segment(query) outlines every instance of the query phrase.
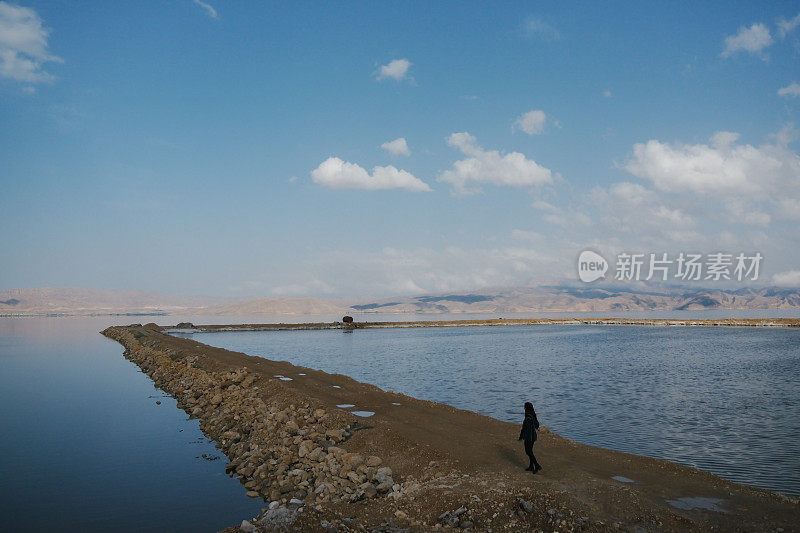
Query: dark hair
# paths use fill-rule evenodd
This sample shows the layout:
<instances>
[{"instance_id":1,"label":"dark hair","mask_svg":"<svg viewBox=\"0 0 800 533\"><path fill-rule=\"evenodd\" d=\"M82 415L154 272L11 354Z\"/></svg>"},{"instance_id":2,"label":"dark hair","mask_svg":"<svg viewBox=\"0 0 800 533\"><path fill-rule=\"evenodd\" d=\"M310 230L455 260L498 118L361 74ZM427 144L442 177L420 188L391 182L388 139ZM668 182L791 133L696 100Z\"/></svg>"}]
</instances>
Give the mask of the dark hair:
<instances>
[{"instance_id":1,"label":"dark hair","mask_svg":"<svg viewBox=\"0 0 800 533\"><path fill-rule=\"evenodd\" d=\"M532 403L527 401L524 405L525 413L528 414L535 414L534 408Z\"/></svg>"}]
</instances>

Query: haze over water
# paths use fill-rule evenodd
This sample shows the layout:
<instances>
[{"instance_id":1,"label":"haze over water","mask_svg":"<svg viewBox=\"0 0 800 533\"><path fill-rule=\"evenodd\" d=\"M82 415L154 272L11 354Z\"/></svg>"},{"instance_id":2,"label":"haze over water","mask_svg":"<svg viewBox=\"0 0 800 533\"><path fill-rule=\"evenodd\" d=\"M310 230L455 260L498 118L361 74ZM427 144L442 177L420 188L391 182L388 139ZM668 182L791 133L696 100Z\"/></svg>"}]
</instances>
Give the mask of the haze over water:
<instances>
[{"instance_id":1,"label":"haze over water","mask_svg":"<svg viewBox=\"0 0 800 533\"><path fill-rule=\"evenodd\" d=\"M800 331L791 329L635 327L627 326L517 326L339 331L249 332L194 333L190 337L203 343L336 373L419 398L442 402L511 422L521 422L523 401L534 401L541 423L567 437L592 445L672 460L718 474L728 479L794 495L800 494L800 360Z\"/></svg>"}]
</instances>

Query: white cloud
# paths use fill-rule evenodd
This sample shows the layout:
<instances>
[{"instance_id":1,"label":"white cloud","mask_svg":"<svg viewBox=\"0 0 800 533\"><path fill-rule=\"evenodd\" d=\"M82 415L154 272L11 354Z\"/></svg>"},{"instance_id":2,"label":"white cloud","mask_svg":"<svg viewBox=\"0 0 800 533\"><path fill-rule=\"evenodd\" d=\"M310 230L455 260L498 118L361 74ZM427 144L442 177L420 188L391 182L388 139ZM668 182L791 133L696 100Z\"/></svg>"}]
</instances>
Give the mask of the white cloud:
<instances>
[{"instance_id":1,"label":"white cloud","mask_svg":"<svg viewBox=\"0 0 800 533\"><path fill-rule=\"evenodd\" d=\"M603 93L602 93L605 98L611 98L612 96L612 92L609 90L604 90Z\"/></svg>"},{"instance_id":2,"label":"white cloud","mask_svg":"<svg viewBox=\"0 0 800 533\"><path fill-rule=\"evenodd\" d=\"M773 40L769 30L763 23L754 23L748 28L743 26L736 35L729 36L725 38L725 47L722 53L722 57L728 57L733 54L740 51L744 51L754 55L761 55L763 50L773 44Z\"/></svg>"},{"instance_id":3,"label":"white cloud","mask_svg":"<svg viewBox=\"0 0 800 533\"><path fill-rule=\"evenodd\" d=\"M41 19L33 9L14 5L0 1L0 76L27 83L48 82L54 79L52 75L42 70L42 64L49 62L62 62L61 58L51 54L48 50L48 44L49 30L43 27Z\"/></svg>"},{"instance_id":4,"label":"white cloud","mask_svg":"<svg viewBox=\"0 0 800 533\"><path fill-rule=\"evenodd\" d=\"M193 0L194 3L202 8L206 13L210 17L215 19L218 18L218 14L215 8L209 4L201 0Z\"/></svg>"},{"instance_id":5,"label":"white cloud","mask_svg":"<svg viewBox=\"0 0 800 533\"><path fill-rule=\"evenodd\" d=\"M381 65L377 78L379 80L389 78L400 81L406 78L408 71L412 64L409 60L404 58L402 59L396 59L391 61L386 65Z\"/></svg>"},{"instance_id":6,"label":"white cloud","mask_svg":"<svg viewBox=\"0 0 800 533\"><path fill-rule=\"evenodd\" d=\"M678 208L666 205L658 193L639 184L628 182L617 182L607 188L597 187L590 192L587 198L591 207L599 210L603 223L608 231L617 235L628 233L643 233L663 241L683 241L694 238L696 222L690 215Z\"/></svg>"},{"instance_id":7,"label":"white cloud","mask_svg":"<svg viewBox=\"0 0 800 533\"><path fill-rule=\"evenodd\" d=\"M405 138L402 137L382 144L381 148L394 155L399 155L410 156L411 153L408 147L407 142Z\"/></svg>"},{"instance_id":8,"label":"white cloud","mask_svg":"<svg viewBox=\"0 0 800 533\"><path fill-rule=\"evenodd\" d=\"M554 27L546 23L537 17L531 16L524 22L523 29L527 37L540 39L546 41L554 41L560 39L560 32Z\"/></svg>"},{"instance_id":9,"label":"white cloud","mask_svg":"<svg viewBox=\"0 0 800 533\"><path fill-rule=\"evenodd\" d=\"M383 167L379 166L374 167L371 174L357 164L347 162L335 157L331 157L319 165L311 174L312 180L319 185L334 189L347 189L380 190L399 188L415 191L431 191L430 187L425 183L406 171L400 170L392 166Z\"/></svg>"},{"instance_id":10,"label":"white cloud","mask_svg":"<svg viewBox=\"0 0 800 533\"><path fill-rule=\"evenodd\" d=\"M772 280L774 285L780 286L791 287L800 287L800 270L792 270L774 274Z\"/></svg>"},{"instance_id":11,"label":"white cloud","mask_svg":"<svg viewBox=\"0 0 800 533\"><path fill-rule=\"evenodd\" d=\"M778 96L791 97L796 97L800 96L800 86L797 82L793 82L785 87L780 88L777 92Z\"/></svg>"},{"instance_id":12,"label":"white cloud","mask_svg":"<svg viewBox=\"0 0 800 533\"><path fill-rule=\"evenodd\" d=\"M517 128L530 135L540 134L544 129L546 121L546 114L540 110L532 110L517 118L511 128Z\"/></svg>"},{"instance_id":13,"label":"white cloud","mask_svg":"<svg viewBox=\"0 0 800 533\"><path fill-rule=\"evenodd\" d=\"M553 173L548 169L527 158L522 153L512 152L504 155L497 151L486 151L476 144L476 139L467 132L451 134L446 141L449 145L460 150L467 158L455 162L451 169L444 171L438 179L451 184L455 194L473 194L481 191L480 185L485 184L500 186L525 187L539 186L553 181Z\"/></svg>"},{"instance_id":14,"label":"white cloud","mask_svg":"<svg viewBox=\"0 0 800 533\"><path fill-rule=\"evenodd\" d=\"M789 20L781 19L777 22L778 32L781 38L783 38L797 28L800 23L800 12L795 17Z\"/></svg>"},{"instance_id":15,"label":"white cloud","mask_svg":"<svg viewBox=\"0 0 800 533\"><path fill-rule=\"evenodd\" d=\"M775 194L797 194L800 186L800 158L783 144L765 144L759 147L736 143L739 134L728 132L717 132L711 139L710 144L669 144L654 140L634 145L632 158L623 166L626 170L637 177L651 181L657 189L670 192L690 192L706 194L721 194L754 195L759 198Z\"/></svg>"}]
</instances>

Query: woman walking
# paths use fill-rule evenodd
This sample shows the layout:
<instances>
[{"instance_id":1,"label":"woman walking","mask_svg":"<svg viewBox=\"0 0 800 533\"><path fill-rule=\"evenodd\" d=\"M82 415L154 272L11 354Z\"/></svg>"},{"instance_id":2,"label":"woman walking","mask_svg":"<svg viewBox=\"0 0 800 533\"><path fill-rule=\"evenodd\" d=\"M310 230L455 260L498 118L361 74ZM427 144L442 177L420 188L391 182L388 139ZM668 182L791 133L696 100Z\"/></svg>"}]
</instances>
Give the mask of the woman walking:
<instances>
[{"instance_id":1,"label":"woman walking","mask_svg":"<svg viewBox=\"0 0 800 533\"><path fill-rule=\"evenodd\" d=\"M537 433L536 431L539 427L539 423L532 403L526 402L524 405L525 413L525 417L518 440L524 440L525 453L529 456L529 466L526 470L535 473L543 469L537 461L533 453L533 445L537 438Z\"/></svg>"}]
</instances>

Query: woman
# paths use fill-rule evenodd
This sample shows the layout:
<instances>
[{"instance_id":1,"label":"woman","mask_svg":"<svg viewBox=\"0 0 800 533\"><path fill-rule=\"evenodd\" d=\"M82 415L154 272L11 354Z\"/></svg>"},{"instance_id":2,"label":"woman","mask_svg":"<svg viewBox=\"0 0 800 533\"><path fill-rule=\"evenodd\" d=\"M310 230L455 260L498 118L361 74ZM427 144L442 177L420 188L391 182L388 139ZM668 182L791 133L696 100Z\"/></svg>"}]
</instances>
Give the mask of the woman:
<instances>
[{"instance_id":1,"label":"woman","mask_svg":"<svg viewBox=\"0 0 800 533\"><path fill-rule=\"evenodd\" d=\"M529 458L529 466L526 470L535 473L541 470L542 468L537 461L533 453L533 445L538 436L536 431L539 427L539 423L532 403L526 402L524 405L525 413L525 417L518 440L524 440L525 452Z\"/></svg>"}]
</instances>

